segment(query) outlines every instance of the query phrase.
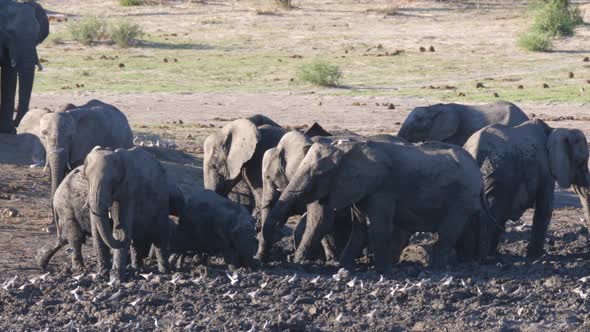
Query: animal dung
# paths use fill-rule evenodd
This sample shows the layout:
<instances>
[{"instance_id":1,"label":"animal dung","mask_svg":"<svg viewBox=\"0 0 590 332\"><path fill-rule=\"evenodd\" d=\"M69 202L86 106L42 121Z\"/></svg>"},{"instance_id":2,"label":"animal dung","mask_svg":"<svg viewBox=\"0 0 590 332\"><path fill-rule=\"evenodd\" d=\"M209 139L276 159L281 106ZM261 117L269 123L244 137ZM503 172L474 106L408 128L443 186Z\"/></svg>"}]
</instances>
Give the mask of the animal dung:
<instances>
[{"instance_id":1,"label":"animal dung","mask_svg":"<svg viewBox=\"0 0 590 332\"><path fill-rule=\"evenodd\" d=\"M485 88L484 84L480 82L479 81L476 85L476 88L479 88L477 89L481 88Z\"/></svg>"},{"instance_id":2,"label":"animal dung","mask_svg":"<svg viewBox=\"0 0 590 332\"><path fill-rule=\"evenodd\" d=\"M549 85L547 83L543 83L542 87L545 88L549 88Z\"/></svg>"},{"instance_id":3,"label":"animal dung","mask_svg":"<svg viewBox=\"0 0 590 332\"><path fill-rule=\"evenodd\" d=\"M568 78L574 78L574 73L573 72L569 72L568 74Z\"/></svg>"},{"instance_id":4,"label":"animal dung","mask_svg":"<svg viewBox=\"0 0 590 332\"><path fill-rule=\"evenodd\" d=\"M588 57L584 57L583 60L583 62L590 62L590 58Z\"/></svg>"},{"instance_id":5,"label":"animal dung","mask_svg":"<svg viewBox=\"0 0 590 332\"><path fill-rule=\"evenodd\" d=\"M395 107L393 103L391 103L386 107L391 110L394 109L395 109Z\"/></svg>"},{"instance_id":6,"label":"animal dung","mask_svg":"<svg viewBox=\"0 0 590 332\"><path fill-rule=\"evenodd\" d=\"M421 47L419 48L420 52L424 52L427 50L423 47Z\"/></svg>"},{"instance_id":7,"label":"animal dung","mask_svg":"<svg viewBox=\"0 0 590 332\"><path fill-rule=\"evenodd\" d=\"M523 85L519 85L518 84L517 89L524 89L524 86Z\"/></svg>"},{"instance_id":8,"label":"animal dung","mask_svg":"<svg viewBox=\"0 0 590 332\"><path fill-rule=\"evenodd\" d=\"M121 68L125 68L125 64L123 63L119 63L118 67Z\"/></svg>"},{"instance_id":9,"label":"animal dung","mask_svg":"<svg viewBox=\"0 0 590 332\"><path fill-rule=\"evenodd\" d=\"M459 92L458 95L460 97L465 97L466 96L464 92Z\"/></svg>"},{"instance_id":10,"label":"animal dung","mask_svg":"<svg viewBox=\"0 0 590 332\"><path fill-rule=\"evenodd\" d=\"M166 63L168 63L168 59L167 58L163 58L163 62Z\"/></svg>"},{"instance_id":11,"label":"animal dung","mask_svg":"<svg viewBox=\"0 0 590 332\"><path fill-rule=\"evenodd\" d=\"M435 48L432 46L429 47L429 52L435 52Z\"/></svg>"},{"instance_id":12,"label":"animal dung","mask_svg":"<svg viewBox=\"0 0 590 332\"><path fill-rule=\"evenodd\" d=\"M499 98L499 94L496 92L494 92L493 95L495 98Z\"/></svg>"}]
</instances>

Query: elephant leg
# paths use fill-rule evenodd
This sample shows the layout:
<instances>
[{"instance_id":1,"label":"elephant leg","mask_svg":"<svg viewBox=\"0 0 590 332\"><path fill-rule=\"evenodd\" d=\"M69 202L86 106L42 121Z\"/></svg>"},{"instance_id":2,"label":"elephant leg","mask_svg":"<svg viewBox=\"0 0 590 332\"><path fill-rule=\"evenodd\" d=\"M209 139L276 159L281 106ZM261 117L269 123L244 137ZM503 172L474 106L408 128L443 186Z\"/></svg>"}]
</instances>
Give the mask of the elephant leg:
<instances>
[{"instance_id":1,"label":"elephant leg","mask_svg":"<svg viewBox=\"0 0 590 332\"><path fill-rule=\"evenodd\" d=\"M15 130L13 119L15 107L16 90L17 82L17 74L16 70L8 65L4 65L1 69L0 96L0 133L16 134L16 128Z\"/></svg>"},{"instance_id":2,"label":"elephant leg","mask_svg":"<svg viewBox=\"0 0 590 332\"><path fill-rule=\"evenodd\" d=\"M129 258L129 254L131 243L131 239L134 239L133 231L134 211L133 206L131 202L115 202L113 205L113 215L119 215L120 227L125 235L125 242L122 249L114 249L113 264L111 271L111 278L120 281L126 280L127 276L127 266Z\"/></svg>"},{"instance_id":3,"label":"elephant leg","mask_svg":"<svg viewBox=\"0 0 590 332\"><path fill-rule=\"evenodd\" d=\"M361 255L363 249L367 244L367 238L368 238L366 225L367 223L367 216L363 211L359 210L357 206L353 206L350 210L351 216L351 231L346 245L340 255L340 264L348 269L354 265L354 260Z\"/></svg>"},{"instance_id":4,"label":"elephant leg","mask_svg":"<svg viewBox=\"0 0 590 332\"><path fill-rule=\"evenodd\" d=\"M412 233L403 229L399 227L395 227L395 231L393 234L393 263L399 263L401 255L403 251L408 245Z\"/></svg>"},{"instance_id":5,"label":"elephant leg","mask_svg":"<svg viewBox=\"0 0 590 332\"><path fill-rule=\"evenodd\" d=\"M384 192L379 192L369 197L366 202L367 210L366 210L369 223L368 232L369 240L369 244L374 256L375 268L378 272L387 272L391 271L393 262L393 246L392 239L394 232L394 227L395 203L392 199L391 194Z\"/></svg>"},{"instance_id":6,"label":"elephant leg","mask_svg":"<svg viewBox=\"0 0 590 332\"><path fill-rule=\"evenodd\" d=\"M42 270L46 270L50 260L67 242L66 241L62 241L58 239L54 244L50 244L42 247L38 250L35 256L37 263Z\"/></svg>"},{"instance_id":7,"label":"elephant leg","mask_svg":"<svg viewBox=\"0 0 590 332\"><path fill-rule=\"evenodd\" d=\"M156 246L157 245L153 245L153 247L156 247L155 251L158 264L158 268L161 274L162 273L168 273L170 272L170 268L168 260L168 254L167 250L164 249Z\"/></svg>"},{"instance_id":8,"label":"elephant leg","mask_svg":"<svg viewBox=\"0 0 590 332\"><path fill-rule=\"evenodd\" d=\"M84 264L82 254L82 239L76 238L78 239L71 239L68 241L70 244L72 248L71 258L72 262L72 270L75 271L83 271L84 269Z\"/></svg>"},{"instance_id":9,"label":"elephant leg","mask_svg":"<svg viewBox=\"0 0 590 332\"><path fill-rule=\"evenodd\" d=\"M107 245L103 242L101 237L95 224L92 222L91 230L93 241L93 246L97 259L97 273L104 276L108 273L108 269L110 257L110 251Z\"/></svg>"},{"instance_id":10,"label":"elephant leg","mask_svg":"<svg viewBox=\"0 0 590 332\"><path fill-rule=\"evenodd\" d=\"M532 258L539 258L543 253L543 249L546 233L552 216L553 208L553 195L554 187L547 185L545 188L541 188L539 193L537 194L535 202L535 210L533 218L533 222L531 238L527 251L527 257Z\"/></svg>"},{"instance_id":11,"label":"elephant leg","mask_svg":"<svg viewBox=\"0 0 590 332\"><path fill-rule=\"evenodd\" d=\"M321 243L322 247L324 251L325 260L328 262L331 261L335 261L337 257L336 248L336 242L333 235L332 234L328 234L322 238Z\"/></svg>"},{"instance_id":12,"label":"elephant leg","mask_svg":"<svg viewBox=\"0 0 590 332\"><path fill-rule=\"evenodd\" d=\"M304 234L302 238L301 242L296 250L294 257L294 262L297 263L310 259L314 248L318 248L324 235L328 232L325 231L332 229L333 225L334 213L333 209L326 204L320 204L318 201L308 204L307 209L307 222Z\"/></svg>"},{"instance_id":13,"label":"elephant leg","mask_svg":"<svg viewBox=\"0 0 590 332\"><path fill-rule=\"evenodd\" d=\"M463 233L465 228L469 225L469 218L472 216L467 215L459 209L449 211L451 212L442 219L437 228L438 240L433 248L431 260L433 268L441 268L447 265L451 253L456 246Z\"/></svg>"},{"instance_id":14,"label":"elephant leg","mask_svg":"<svg viewBox=\"0 0 590 332\"><path fill-rule=\"evenodd\" d=\"M144 251L144 247L137 247L139 246L135 244L130 247L130 251L131 265L133 269L137 272L139 272L143 270L143 257L142 252Z\"/></svg>"},{"instance_id":15,"label":"elephant leg","mask_svg":"<svg viewBox=\"0 0 590 332\"><path fill-rule=\"evenodd\" d=\"M590 231L590 188L576 185L572 185L572 189L575 191L579 198L582 206L583 208L584 216L586 220L586 226Z\"/></svg>"}]
</instances>

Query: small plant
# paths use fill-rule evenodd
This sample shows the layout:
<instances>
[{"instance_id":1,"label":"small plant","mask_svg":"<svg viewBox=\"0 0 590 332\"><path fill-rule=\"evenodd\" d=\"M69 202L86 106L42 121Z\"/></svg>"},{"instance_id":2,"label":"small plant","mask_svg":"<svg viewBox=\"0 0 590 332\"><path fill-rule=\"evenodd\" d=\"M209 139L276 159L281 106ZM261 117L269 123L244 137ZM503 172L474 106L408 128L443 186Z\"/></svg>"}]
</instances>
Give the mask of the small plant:
<instances>
[{"instance_id":1,"label":"small plant","mask_svg":"<svg viewBox=\"0 0 590 332\"><path fill-rule=\"evenodd\" d=\"M287 9L291 9L292 7L291 0L274 0L276 5L280 7L280 8Z\"/></svg>"},{"instance_id":2,"label":"small plant","mask_svg":"<svg viewBox=\"0 0 590 332\"><path fill-rule=\"evenodd\" d=\"M557 36L561 37L566 36L573 36L575 27L583 23L582 14L578 7L570 5L569 0L547 0L549 1L539 3L534 10L534 17L532 29L536 31L546 33L553 37Z\"/></svg>"},{"instance_id":3,"label":"small plant","mask_svg":"<svg viewBox=\"0 0 590 332\"><path fill-rule=\"evenodd\" d=\"M543 52L550 51L553 47L551 39L549 35L545 33L543 33L536 31L528 31L520 36L518 40L518 45L523 48L530 51L539 52Z\"/></svg>"},{"instance_id":4,"label":"small plant","mask_svg":"<svg viewBox=\"0 0 590 332\"><path fill-rule=\"evenodd\" d=\"M138 6L145 5L147 1L143 0L119 0L119 4L122 6Z\"/></svg>"},{"instance_id":5,"label":"small plant","mask_svg":"<svg viewBox=\"0 0 590 332\"><path fill-rule=\"evenodd\" d=\"M298 76L300 80L321 86L336 86L339 84L342 74L338 66L329 63L323 60L317 59L301 66L298 71Z\"/></svg>"},{"instance_id":6,"label":"small plant","mask_svg":"<svg viewBox=\"0 0 590 332\"><path fill-rule=\"evenodd\" d=\"M111 31L111 39L115 42L117 46L124 48L131 46L143 33L142 29L139 25L128 20L122 20L112 26Z\"/></svg>"},{"instance_id":7,"label":"small plant","mask_svg":"<svg viewBox=\"0 0 590 332\"><path fill-rule=\"evenodd\" d=\"M85 17L78 21L71 22L68 26L69 32L73 39L85 45L90 45L91 43L106 39L108 36L108 25L106 21L94 16L89 17Z\"/></svg>"}]
</instances>

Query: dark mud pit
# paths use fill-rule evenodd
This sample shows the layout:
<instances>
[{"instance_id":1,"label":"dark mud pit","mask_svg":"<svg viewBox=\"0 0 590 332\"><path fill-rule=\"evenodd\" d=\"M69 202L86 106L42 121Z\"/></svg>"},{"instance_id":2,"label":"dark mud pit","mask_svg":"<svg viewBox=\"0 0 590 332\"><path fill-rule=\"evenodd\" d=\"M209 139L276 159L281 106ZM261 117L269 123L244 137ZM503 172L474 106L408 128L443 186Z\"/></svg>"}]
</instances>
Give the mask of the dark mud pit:
<instances>
[{"instance_id":1,"label":"dark mud pit","mask_svg":"<svg viewBox=\"0 0 590 332\"><path fill-rule=\"evenodd\" d=\"M585 330L590 329L590 277L588 235L577 198L568 191L560 191L555 199L557 207L549 230L544 257L530 262L524 256L531 228L532 212L525 214L522 221L510 222L497 259L481 264L455 264L443 270L433 270L421 266L428 256L415 244L404 253L405 261L395 268L393 273L381 276L373 271L367 261L361 260L356 271L339 271L338 267L317 262L301 265L275 261L253 271L240 270L233 285L220 259L215 259L206 268L189 259L183 271L168 275L157 275L153 261L142 275L136 275L126 283L109 285L108 280L93 276L95 259L90 251L91 238L85 247L87 273L69 272L69 255L63 250L54 257L46 274L36 268L33 258L36 249L52 241L54 236L43 231L50 222L47 175L40 169L28 168L29 160L12 150L10 160L0 160L0 310L0 331L46 330L50 331L157 330L176 331L227 330L232 331L325 330L334 331L449 330ZM189 165L185 160L173 160L168 167L188 178L200 172L198 163ZM275 253L274 257L283 258L291 251L288 237L282 243L286 249ZM2 153L3 158L7 155L5 144Z\"/></svg>"}]
</instances>

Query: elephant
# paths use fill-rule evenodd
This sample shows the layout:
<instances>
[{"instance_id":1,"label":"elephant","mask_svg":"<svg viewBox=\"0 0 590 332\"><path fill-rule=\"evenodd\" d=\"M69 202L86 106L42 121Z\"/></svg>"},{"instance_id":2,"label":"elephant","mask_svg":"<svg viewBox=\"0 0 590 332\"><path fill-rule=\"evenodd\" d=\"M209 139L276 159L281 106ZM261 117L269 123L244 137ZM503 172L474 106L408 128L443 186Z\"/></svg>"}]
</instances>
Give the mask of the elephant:
<instances>
[{"instance_id":1,"label":"elephant","mask_svg":"<svg viewBox=\"0 0 590 332\"><path fill-rule=\"evenodd\" d=\"M369 140L405 144L405 140L389 135L380 135L367 137L359 136L317 136L312 138L306 135L296 131L292 131L287 133L282 137L277 146L266 151L263 158L262 176L263 180L263 190L261 206L261 221L263 225L266 221L269 213L278 199L281 191L286 188L309 149L316 142L331 144L342 140L359 142ZM322 239L325 260L332 260L336 258L348 242L351 226L351 218L350 207L335 212L335 227L327 232L327 236ZM309 221L306 214L298 223L294 233L294 243L297 250L294 256L294 261L297 262L319 256L313 248L300 248L299 245L306 229L312 229L316 226L317 220ZM293 208L294 214L302 214L306 209L306 205ZM315 124L310 128L315 128Z\"/></svg>"},{"instance_id":2,"label":"elephant","mask_svg":"<svg viewBox=\"0 0 590 332\"><path fill-rule=\"evenodd\" d=\"M127 259L131 241L137 252L147 254L151 245L155 246L159 271L165 273L169 271L167 252L168 243L173 227L169 222L170 202L169 190L162 188L170 188L170 181L165 170L161 164L153 155L139 147L128 149L121 148L114 150L97 146L86 156L83 169L89 185L88 194L88 203L92 227L96 227L101 238L105 244L114 250L111 278L115 280L125 280ZM115 239L108 217L109 207L111 210L112 218L121 239Z\"/></svg>"},{"instance_id":3,"label":"elephant","mask_svg":"<svg viewBox=\"0 0 590 332\"><path fill-rule=\"evenodd\" d=\"M114 148L131 148L133 144L133 134L125 115L115 107L98 100L91 100L87 104L73 108L69 105L65 107L65 111L46 114L40 121L41 138L47 154L46 161L51 171L51 198L55 193L56 189L63 179L67 170L81 165L89 152L97 145Z\"/></svg>"},{"instance_id":4,"label":"elephant","mask_svg":"<svg viewBox=\"0 0 590 332\"><path fill-rule=\"evenodd\" d=\"M185 207L180 216L178 225L174 230L170 242L170 251L182 255L187 252L193 252L210 255L221 254L230 270L234 270L239 267L250 267L253 263L253 259L257 246L255 230L255 221L252 215L241 205L217 194L211 190L196 190L187 195Z\"/></svg>"},{"instance_id":5,"label":"elephant","mask_svg":"<svg viewBox=\"0 0 590 332\"><path fill-rule=\"evenodd\" d=\"M84 266L82 254L82 246L86 240L87 236L92 236L94 248L97 258L98 273L102 275L108 271L110 256L110 251L101 238L95 225L91 224L88 202L88 182L84 175L83 166L79 166L69 173L58 187L52 203L57 227L57 238L55 244L50 244L39 249L36 255L36 260L41 269L45 270L53 256L66 244L70 245L72 260L72 270L83 270ZM184 195L176 185L169 182L169 214L179 217L184 208ZM136 250L131 256L134 266L138 266L142 258ZM119 227L113 224L113 220L109 218L111 227Z\"/></svg>"},{"instance_id":6,"label":"elephant","mask_svg":"<svg viewBox=\"0 0 590 332\"><path fill-rule=\"evenodd\" d=\"M27 142L27 150L31 149L33 165L38 166L45 164L46 153L41 138L40 120L45 115L51 113L51 111L47 109L30 109L22 119L18 128L17 129L17 135L24 138Z\"/></svg>"},{"instance_id":7,"label":"elephant","mask_svg":"<svg viewBox=\"0 0 590 332\"><path fill-rule=\"evenodd\" d=\"M286 131L270 119L261 115L255 115L249 118L234 120L226 125L220 130L206 138L204 145L204 157L203 168L205 189L212 190L226 198L237 185L242 189L237 192L238 197L248 196L247 190L253 196L254 202L259 202L262 190L261 167L263 154L266 150L275 146ZM251 206L251 210L255 207Z\"/></svg>"},{"instance_id":8,"label":"elephant","mask_svg":"<svg viewBox=\"0 0 590 332\"><path fill-rule=\"evenodd\" d=\"M259 239L258 257L264 257L270 247L277 239L278 228L284 224L293 207L299 204L308 204L308 218L318 218L319 222L314 232L306 232L300 246L306 247L318 242L333 222L333 211L354 205L355 214L367 227L370 250L374 255L375 268L379 271L390 271L393 262L398 260L402 246L413 232L437 232L438 236L433 259L433 266L443 266L447 263L449 254L462 235L465 227L474 223L478 224L478 257L482 258L488 251L487 234L493 220L486 207L483 189L483 182L478 165L472 157L460 147L438 142L415 145L368 141L364 142L338 141L331 144L313 143L286 187L282 192L263 225L262 235ZM349 241L341 256L340 263L345 266L352 266L354 254L359 250L357 241ZM350 239L358 239L357 227L353 227Z\"/></svg>"},{"instance_id":9,"label":"elephant","mask_svg":"<svg viewBox=\"0 0 590 332\"><path fill-rule=\"evenodd\" d=\"M465 105L452 103L448 104L437 104L426 107L418 107L413 109L403 123L397 135L413 143L431 141L439 141L462 146L472 134L490 124L498 123L509 126L515 126L529 120L526 114L514 104L502 101L481 105Z\"/></svg>"},{"instance_id":10,"label":"elephant","mask_svg":"<svg viewBox=\"0 0 590 332\"><path fill-rule=\"evenodd\" d=\"M15 134L20 122L28 110L35 76L35 66L40 66L36 47L46 39L49 34L49 22L47 14L43 7L36 2L21 3L11 0L0 0L0 59L1 75L0 108L0 133L6 133ZM19 100L16 117L13 121L17 86L18 81Z\"/></svg>"},{"instance_id":11,"label":"elephant","mask_svg":"<svg viewBox=\"0 0 590 332\"><path fill-rule=\"evenodd\" d=\"M507 220L518 220L528 208L535 207L531 238L527 250L527 257L536 258L542 255L546 232L552 216L555 182L564 189L572 186L583 204L586 220L590 222L590 216L588 212L588 187L590 183L590 176L588 168L588 150L586 138L582 132L576 129L550 128L543 120L535 119L514 127L497 124L491 125L475 133L465 144L464 148L474 157L481 168L484 180L486 196L491 211L499 226L491 235L491 254L495 251Z\"/></svg>"}]
</instances>

